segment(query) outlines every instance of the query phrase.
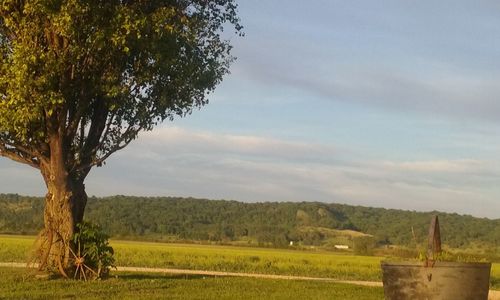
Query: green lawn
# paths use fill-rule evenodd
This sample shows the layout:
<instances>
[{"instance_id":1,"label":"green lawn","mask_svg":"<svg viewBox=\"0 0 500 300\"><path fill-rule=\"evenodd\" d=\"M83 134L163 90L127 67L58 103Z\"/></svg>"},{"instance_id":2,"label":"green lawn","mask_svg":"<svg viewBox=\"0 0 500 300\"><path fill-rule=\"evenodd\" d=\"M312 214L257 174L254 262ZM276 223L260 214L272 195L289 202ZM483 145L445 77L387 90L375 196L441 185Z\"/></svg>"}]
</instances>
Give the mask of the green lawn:
<instances>
[{"instance_id":1,"label":"green lawn","mask_svg":"<svg viewBox=\"0 0 500 300\"><path fill-rule=\"evenodd\" d=\"M172 244L124 241L110 241L116 252L116 264L120 266L153 267L236 272L242 272L320 277L351 280L381 281L380 261L384 258L345 255L328 252L299 251L278 249L250 248L227 246L218 246L183 244ZM6 262L10 261L25 262L33 243L34 237L14 236L0 236L0 262ZM492 268L491 279L492 288L500 290L500 264L495 263Z\"/></svg>"},{"instance_id":2,"label":"green lawn","mask_svg":"<svg viewBox=\"0 0 500 300\"><path fill-rule=\"evenodd\" d=\"M342 284L319 282L223 277L179 276L148 274L120 273L115 277L102 281L80 282L56 279L51 280L35 278L25 269L0 268L0 299L56 299L67 298L90 299L232 299L343 299L348 300L367 299L383 299L383 289Z\"/></svg>"}]
</instances>

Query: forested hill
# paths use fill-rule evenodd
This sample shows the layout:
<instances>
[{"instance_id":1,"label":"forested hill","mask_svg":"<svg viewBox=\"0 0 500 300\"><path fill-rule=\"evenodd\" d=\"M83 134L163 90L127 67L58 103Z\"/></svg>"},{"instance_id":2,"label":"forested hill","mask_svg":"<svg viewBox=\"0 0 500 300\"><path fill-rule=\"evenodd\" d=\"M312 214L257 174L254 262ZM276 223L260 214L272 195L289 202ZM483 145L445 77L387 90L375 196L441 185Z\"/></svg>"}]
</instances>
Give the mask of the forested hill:
<instances>
[{"instance_id":1,"label":"forested hill","mask_svg":"<svg viewBox=\"0 0 500 300\"><path fill-rule=\"evenodd\" d=\"M319 244L327 238L335 236L332 232L341 232L330 229L353 230L372 235L378 244L411 245L415 240L412 233L412 226L418 242L424 242L431 216L436 212L427 213L312 202L303 202L299 203L283 202L247 203L232 201L165 197L157 198L114 196L103 198L90 197L86 211L86 218L99 224L113 237L153 240L170 238L180 240L228 241L243 240L279 246L287 244L291 241L298 241L304 244ZM465 247L477 245L500 246L500 220L492 220L454 214L439 213L443 242L452 247ZM31 234L37 233L43 226L43 199L9 194L0 194L0 233Z\"/></svg>"}]
</instances>

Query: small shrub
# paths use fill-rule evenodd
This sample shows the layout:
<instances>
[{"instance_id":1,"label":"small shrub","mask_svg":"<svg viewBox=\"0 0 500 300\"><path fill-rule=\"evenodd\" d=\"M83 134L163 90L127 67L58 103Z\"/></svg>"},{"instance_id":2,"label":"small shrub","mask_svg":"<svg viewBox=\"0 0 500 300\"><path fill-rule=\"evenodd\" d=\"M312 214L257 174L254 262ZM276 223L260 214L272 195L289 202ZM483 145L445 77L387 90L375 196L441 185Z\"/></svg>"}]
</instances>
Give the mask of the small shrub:
<instances>
[{"instance_id":1,"label":"small shrub","mask_svg":"<svg viewBox=\"0 0 500 300\"><path fill-rule=\"evenodd\" d=\"M75 264L75 270L74 277L82 279L93 279L104 278L108 276L111 267L115 267L114 264L115 260L113 247L109 246L108 237L99 226L85 221L84 222L77 224L77 231L74 235L72 240L74 248Z\"/></svg>"},{"instance_id":2,"label":"small shrub","mask_svg":"<svg viewBox=\"0 0 500 300\"><path fill-rule=\"evenodd\" d=\"M471 263L482 262L488 262L485 258L477 255L465 253L455 253L447 251L442 251L433 258L434 261L451 262ZM418 258L421 261L427 261L432 259L428 257L426 252L420 251Z\"/></svg>"}]
</instances>

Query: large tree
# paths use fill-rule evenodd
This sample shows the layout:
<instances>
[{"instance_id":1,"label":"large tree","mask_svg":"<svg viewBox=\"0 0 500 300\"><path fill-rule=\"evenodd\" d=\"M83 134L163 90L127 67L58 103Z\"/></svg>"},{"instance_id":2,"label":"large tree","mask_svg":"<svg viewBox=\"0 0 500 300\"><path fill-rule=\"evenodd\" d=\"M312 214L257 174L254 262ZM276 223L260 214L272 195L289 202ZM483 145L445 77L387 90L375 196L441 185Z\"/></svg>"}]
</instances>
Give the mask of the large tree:
<instances>
[{"instance_id":1,"label":"large tree","mask_svg":"<svg viewBox=\"0 0 500 300\"><path fill-rule=\"evenodd\" d=\"M40 170L47 187L44 216L45 226L40 235L43 242L39 256L42 268L57 268L63 273L69 266L71 238L82 219L87 200L84 182L92 167L101 165L113 153L129 144L141 131L149 130L164 120L188 114L194 109L207 103L207 96L221 80L233 58L230 54L231 45L223 36L223 29L230 28L238 34L241 30L234 0L2 0L0 6L0 155Z\"/></svg>"}]
</instances>

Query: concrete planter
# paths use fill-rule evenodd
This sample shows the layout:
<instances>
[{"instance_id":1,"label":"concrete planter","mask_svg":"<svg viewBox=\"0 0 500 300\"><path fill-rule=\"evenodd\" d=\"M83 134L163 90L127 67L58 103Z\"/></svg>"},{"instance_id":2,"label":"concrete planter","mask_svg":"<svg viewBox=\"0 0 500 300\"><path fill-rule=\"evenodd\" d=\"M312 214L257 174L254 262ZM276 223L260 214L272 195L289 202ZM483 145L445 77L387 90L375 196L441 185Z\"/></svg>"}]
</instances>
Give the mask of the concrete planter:
<instances>
[{"instance_id":1,"label":"concrete planter","mask_svg":"<svg viewBox=\"0 0 500 300\"><path fill-rule=\"evenodd\" d=\"M468 263L446 262L436 262L433 267L424 267L422 262L381 262L383 278L384 292L386 300L404 300L408 299L431 300L487 300L488 298L491 263Z\"/></svg>"}]
</instances>

